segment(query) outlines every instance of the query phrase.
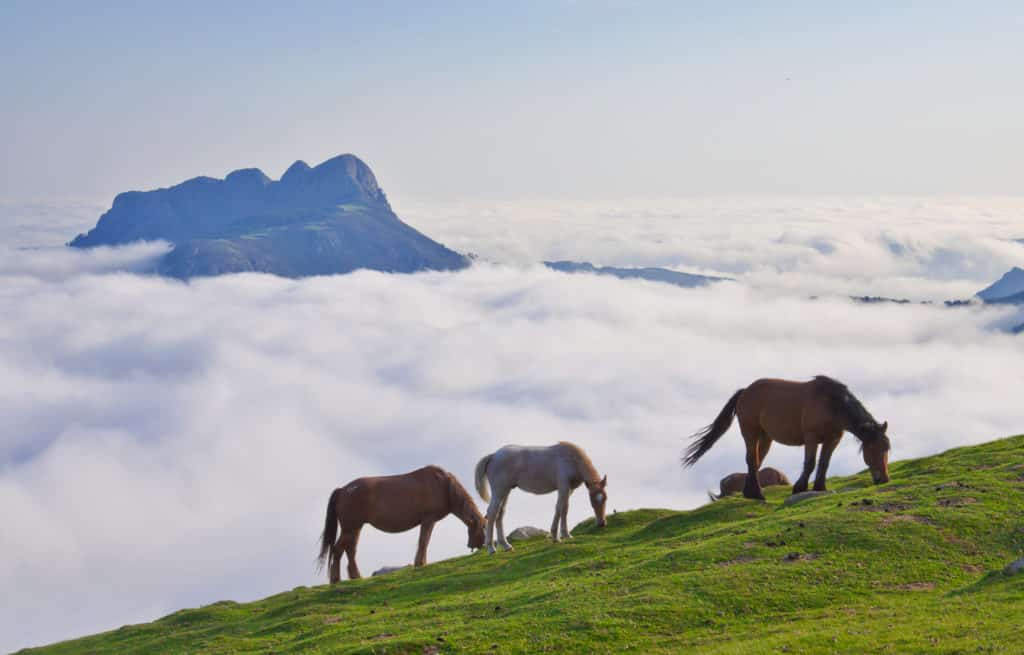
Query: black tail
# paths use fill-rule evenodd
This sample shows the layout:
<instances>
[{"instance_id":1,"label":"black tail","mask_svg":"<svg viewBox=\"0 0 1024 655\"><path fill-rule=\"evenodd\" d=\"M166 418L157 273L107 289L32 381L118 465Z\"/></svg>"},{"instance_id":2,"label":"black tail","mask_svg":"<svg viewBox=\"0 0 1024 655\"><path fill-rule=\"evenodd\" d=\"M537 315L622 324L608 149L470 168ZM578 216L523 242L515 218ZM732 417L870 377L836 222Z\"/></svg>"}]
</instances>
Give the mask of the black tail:
<instances>
[{"instance_id":1,"label":"black tail","mask_svg":"<svg viewBox=\"0 0 1024 655\"><path fill-rule=\"evenodd\" d=\"M333 564L333 559L337 556L333 551L333 546L336 541L339 521L336 509L336 498L341 489L335 489L330 496L327 505L324 529L320 539L320 551L317 560L318 564L317 571L320 572L330 556L329 564Z\"/></svg>"},{"instance_id":2,"label":"black tail","mask_svg":"<svg viewBox=\"0 0 1024 655\"><path fill-rule=\"evenodd\" d=\"M740 389L734 393L711 425L707 426L690 437L692 442L683 453L682 464L685 469L692 466L704 455L731 426L735 412L737 403L744 389Z\"/></svg>"}]
</instances>

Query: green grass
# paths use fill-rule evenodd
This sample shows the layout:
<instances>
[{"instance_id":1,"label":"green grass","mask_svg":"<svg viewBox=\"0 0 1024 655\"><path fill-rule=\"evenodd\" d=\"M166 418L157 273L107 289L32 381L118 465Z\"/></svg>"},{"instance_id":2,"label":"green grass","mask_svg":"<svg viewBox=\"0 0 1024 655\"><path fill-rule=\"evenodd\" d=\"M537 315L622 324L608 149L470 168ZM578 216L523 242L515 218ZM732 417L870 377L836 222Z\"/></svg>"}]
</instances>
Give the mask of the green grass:
<instances>
[{"instance_id":1,"label":"green grass","mask_svg":"<svg viewBox=\"0 0 1024 655\"><path fill-rule=\"evenodd\" d=\"M829 480L836 493L785 507L786 488L769 488L767 504L733 497L691 511L641 510L613 514L605 531L594 528L592 519L576 527L574 540L557 546L543 539L520 543L514 553L480 553L366 580L292 590L251 604L224 602L176 613L160 620L31 651L35 653L673 653L997 653L1024 652L1024 575L1004 576L1000 570L1024 550L1024 435L917 460L893 463L891 484L871 487L867 474Z\"/></svg>"}]
</instances>

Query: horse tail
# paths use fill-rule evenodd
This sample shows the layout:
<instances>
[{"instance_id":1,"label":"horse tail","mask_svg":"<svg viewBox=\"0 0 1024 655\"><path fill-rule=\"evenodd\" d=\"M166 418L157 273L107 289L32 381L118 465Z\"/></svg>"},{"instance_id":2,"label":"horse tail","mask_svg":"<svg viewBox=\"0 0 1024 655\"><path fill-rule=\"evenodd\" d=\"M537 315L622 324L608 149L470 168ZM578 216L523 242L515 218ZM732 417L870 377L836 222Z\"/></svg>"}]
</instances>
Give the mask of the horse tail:
<instances>
[{"instance_id":1,"label":"horse tail","mask_svg":"<svg viewBox=\"0 0 1024 655\"><path fill-rule=\"evenodd\" d=\"M338 495L342 490L338 488L331 493L327 504L324 529L320 539L320 550L317 560L318 564L317 568L318 572L322 569L326 561L329 566L329 571L336 559L340 557L340 553L335 553L333 547L336 541L339 521L339 517L336 508Z\"/></svg>"},{"instance_id":2,"label":"horse tail","mask_svg":"<svg viewBox=\"0 0 1024 655\"><path fill-rule=\"evenodd\" d=\"M480 459L475 468L475 486L481 498L485 501L490 501L490 494L486 474L487 468L493 456L493 452Z\"/></svg>"},{"instance_id":3,"label":"horse tail","mask_svg":"<svg viewBox=\"0 0 1024 655\"><path fill-rule=\"evenodd\" d=\"M684 468L692 467L720 438L731 426L738 401L744 389L739 389L732 396L712 423L691 436L692 442L685 450L682 457L682 464Z\"/></svg>"}]
</instances>

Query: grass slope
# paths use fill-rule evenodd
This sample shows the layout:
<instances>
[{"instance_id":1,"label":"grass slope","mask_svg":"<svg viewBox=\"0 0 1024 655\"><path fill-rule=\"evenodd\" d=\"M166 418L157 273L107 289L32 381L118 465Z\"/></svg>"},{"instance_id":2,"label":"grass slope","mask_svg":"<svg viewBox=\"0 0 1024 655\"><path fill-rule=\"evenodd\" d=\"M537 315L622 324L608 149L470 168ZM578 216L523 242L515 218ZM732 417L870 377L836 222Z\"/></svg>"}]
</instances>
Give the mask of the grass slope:
<instances>
[{"instance_id":1,"label":"grass slope","mask_svg":"<svg viewBox=\"0 0 1024 655\"><path fill-rule=\"evenodd\" d=\"M838 493L783 507L787 489L769 489L767 504L731 497L692 511L640 510L611 515L608 529L598 532L591 519L577 527L572 541L558 546L541 539L520 543L515 552L490 557L482 553L336 586L302 587L250 604L227 602L175 613L160 620L27 652L38 653L540 653L545 652L730 653L1024 652L1024 575L1004 576L1000 570L1024 549L1024 435L893 465L890 485L871 487L866 473L829 481Z\"/></svg>"}]
</instances>

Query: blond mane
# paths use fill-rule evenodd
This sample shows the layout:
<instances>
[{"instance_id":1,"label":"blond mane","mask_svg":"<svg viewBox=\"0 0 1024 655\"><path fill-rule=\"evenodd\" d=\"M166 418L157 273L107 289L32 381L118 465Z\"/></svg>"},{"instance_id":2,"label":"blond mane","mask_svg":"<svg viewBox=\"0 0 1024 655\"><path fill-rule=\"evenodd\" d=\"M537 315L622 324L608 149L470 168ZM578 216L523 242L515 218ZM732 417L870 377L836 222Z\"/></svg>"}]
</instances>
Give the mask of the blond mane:
<instances>
[{"instance_id":1,"label":"blond mane","mask_svg":"<svg viewBox=\"0 0 1024 655\"><path fill-rule=\"evenodd\" d=\"M566 441L562 441L558 444L566 447L576 462L586 484L595 484L601 481L601 477L587 454L578 445Z\"/></svg>"}]
</instances>

